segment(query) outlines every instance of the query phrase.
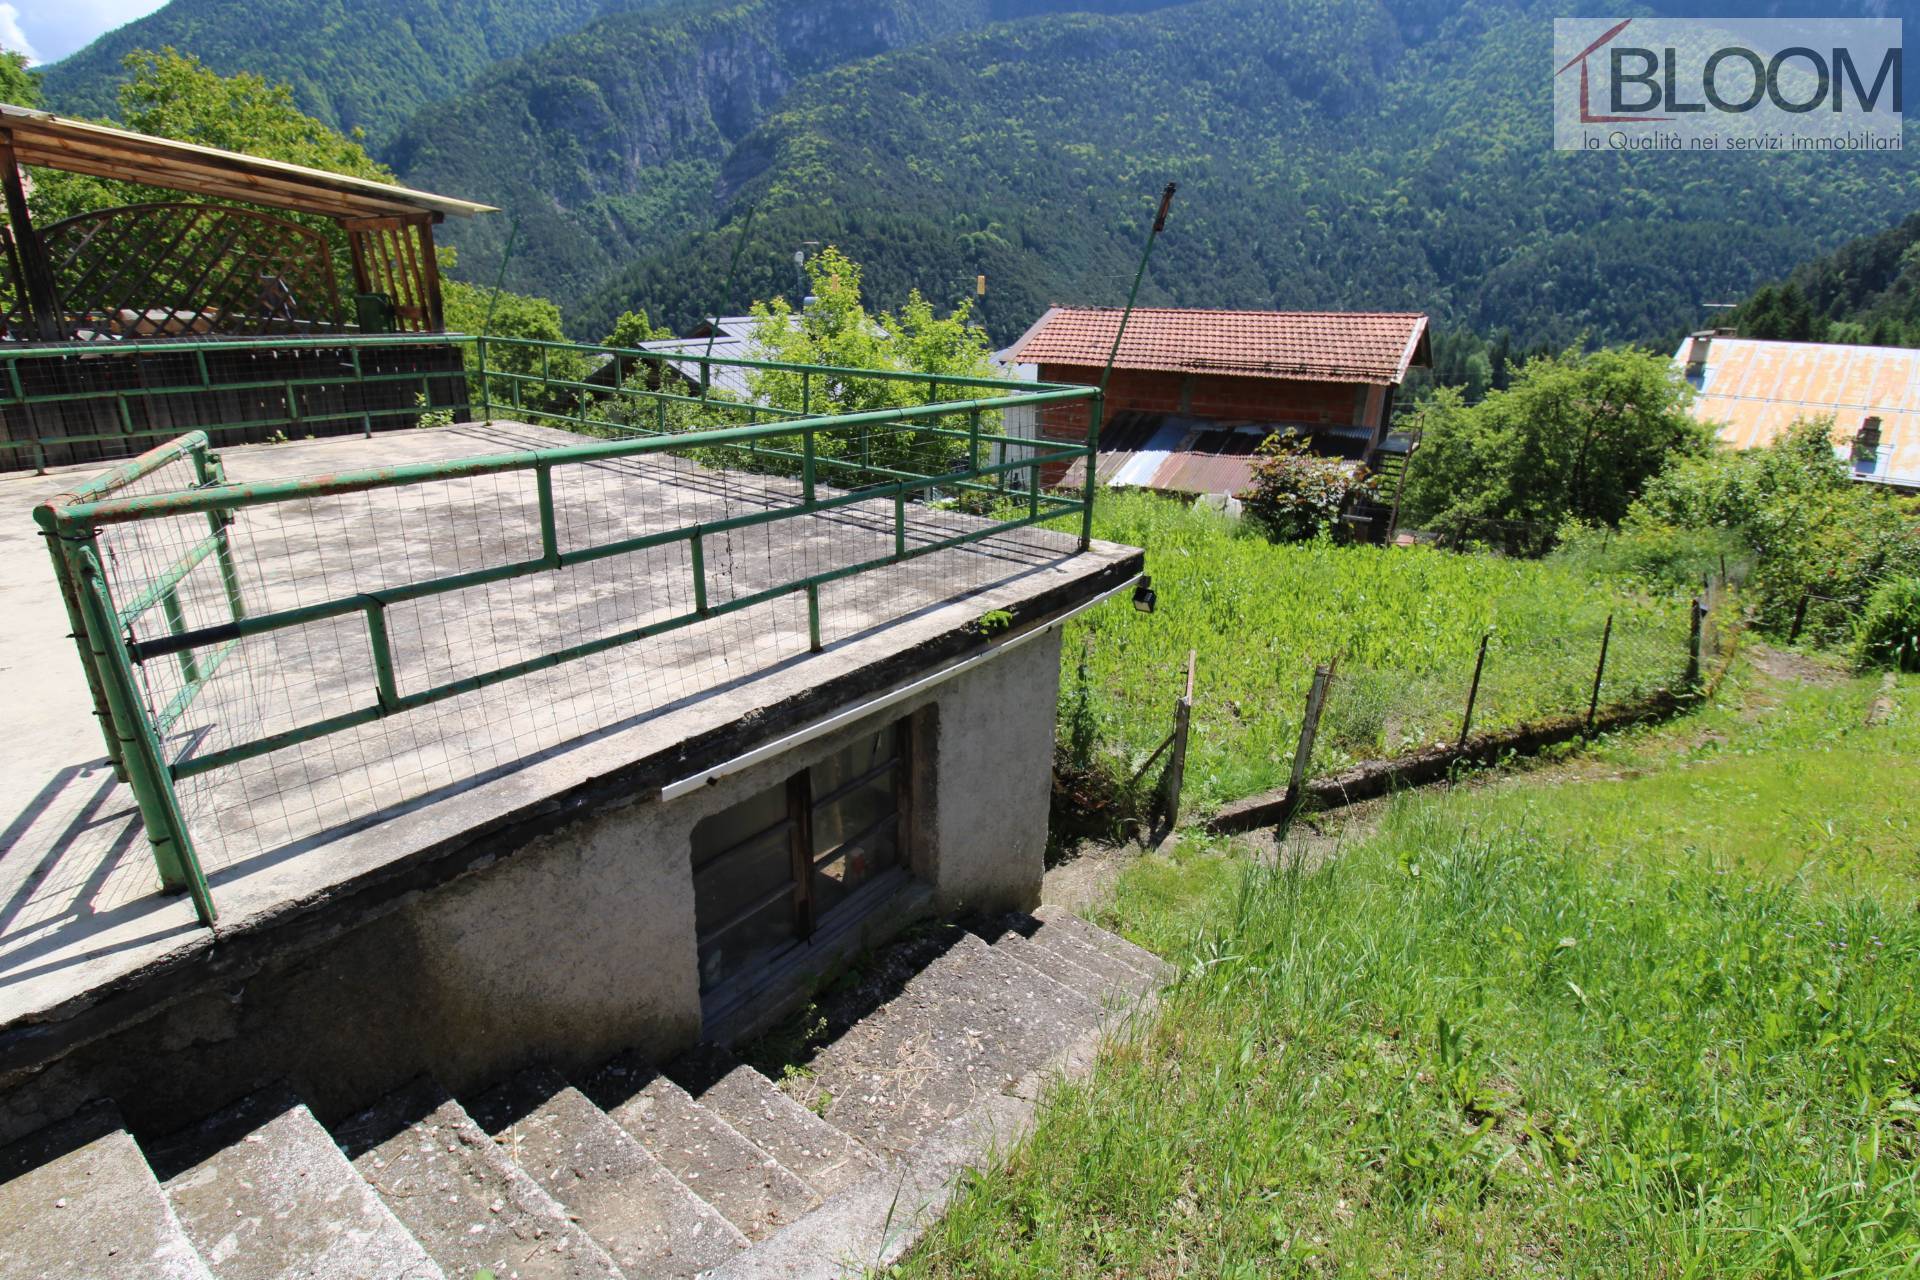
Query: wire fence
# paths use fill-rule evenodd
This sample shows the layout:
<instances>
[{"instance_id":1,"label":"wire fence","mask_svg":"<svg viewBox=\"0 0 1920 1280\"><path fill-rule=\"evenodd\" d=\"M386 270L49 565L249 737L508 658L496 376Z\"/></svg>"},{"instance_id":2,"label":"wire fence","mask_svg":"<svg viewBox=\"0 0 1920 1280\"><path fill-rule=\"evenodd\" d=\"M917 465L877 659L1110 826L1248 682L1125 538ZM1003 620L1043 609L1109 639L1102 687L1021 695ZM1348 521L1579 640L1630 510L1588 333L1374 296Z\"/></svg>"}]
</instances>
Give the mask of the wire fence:
<instances>
[{"instance_id":1,"label":"wire fence","mask_svg":"<svg viewBox=\"0 0 1920 1280\"><path fill-rule=\"evenodd\" d=\"M1485 631L1477 641L1435 651L1389 644L1300 658L1275 671L1248 673L1245 653L1189 654L1193 675L1174 662L1158 673L1165 694L1142 706L1139 684L1099 688L1085 656L1069 649L1062 691L1061 741L1056 756L1056 815L1065 833L1117 835L1139 826L1158 834L1174 827L1183 802L1191 813L1239 809L1267 812L1297 804L1301 787L1316 780L1413 760L1443 760L1510 740L1576 736L1627 712L1684 706L1712 684L1737 643L1741 623L1730 583L1715 573L1692 599L1620 591L1598 609L1592 600L1538 601L1544 617Z\"/></svg>"},{"instance_id":2,"label":"wire fence","mask_svg":"<svg viewBox=\"0 0 1920 1280\"><path fill-rule=\"evenodd\" d=\"M254 859L300 849L700 697L727 684L1003 583L1084 548L1088 494L1046 492L1041 469L1088 456L1097 409L1093 389L916 377L867 372L752 364L747 377L806 381L808 406L706 399L640 373L592 384L581 373L617 365L619 352L492 343L471 394L510 422L327 444L329 461L360 461L317 477L254 477L272 469L273 449L248 454L249 481L233 484L202 433L175 440L40 509L113 757L135 790L165 883L191 890L212 919L206 873L242 873ZM1006 434L1007 420L1041 409L1081 416L1078 443Z\"/></svg>"}]
</instances>

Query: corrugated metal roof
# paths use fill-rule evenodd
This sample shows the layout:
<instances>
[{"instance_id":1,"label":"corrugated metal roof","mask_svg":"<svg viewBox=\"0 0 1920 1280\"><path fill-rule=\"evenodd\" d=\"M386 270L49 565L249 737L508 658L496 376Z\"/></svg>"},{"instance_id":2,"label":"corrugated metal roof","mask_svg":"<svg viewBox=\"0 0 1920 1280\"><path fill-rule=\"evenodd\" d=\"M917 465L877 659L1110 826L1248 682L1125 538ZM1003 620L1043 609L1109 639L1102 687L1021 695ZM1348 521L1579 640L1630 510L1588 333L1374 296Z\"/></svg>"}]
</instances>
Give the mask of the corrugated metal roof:
<instances>
[{"instance_id":1,"label":"corrugated metal roof","mask_svg":"<svg viewBox=\"0 0 1920 1280\"><path fill-rule=\"evenodd\" d=\"M1920 349L1770 341L1713 336L1708 340L1705 362L1698 371L1689 370L1689 356L1695 337L1683 341L1674 362L1697 390L1692 411L1697 419L1716 426L1721 443L1739 450L1767 446L1797 420L1832 416L1834 423L1833 439L1837 455L1852 462L1859 478L1920 488ZM1870 457L1853 458L1854 444L1868 418L1880 418L1880 444Z\"/></svg>"},{"instance_id":2,"label":"corrugated metal roof","mask_svg":"<svg viewBox=\"0 0 1920 1280\"><path fill-rule=\"evenodd\" d=\"M1371 436L1367 428L1308 427L1279 423L1223 423L1207 420L1136 411L1117 412L1102 429L1096 469L1097 480L1106 485L1193 494L1243 494L1252 487L1256 451L1269 436L1289 429L1314 438L1348 435L1364 444ZM1070 489L1081 482L1082 464L1076 460L1058 483Z\"/></svg>"},{"instance_id":3,"label":"corrugated metal roof","mask_svg":"<svg viewBox=\"0 0 1920 1280\"><path fill-rule=\"evenodd\" d=\"M1393 385L1403 381L1410 365L1429 362L1426 315L1418 313L1354 312L1269 312L1155 308L1135 309L1115 363L1118 368L1306 381L1324 381ZM1052 308L1004 355L1023 363L1101 367L1106 365L1123 313L1120 308Z\"/></svg>"}]
</instances>

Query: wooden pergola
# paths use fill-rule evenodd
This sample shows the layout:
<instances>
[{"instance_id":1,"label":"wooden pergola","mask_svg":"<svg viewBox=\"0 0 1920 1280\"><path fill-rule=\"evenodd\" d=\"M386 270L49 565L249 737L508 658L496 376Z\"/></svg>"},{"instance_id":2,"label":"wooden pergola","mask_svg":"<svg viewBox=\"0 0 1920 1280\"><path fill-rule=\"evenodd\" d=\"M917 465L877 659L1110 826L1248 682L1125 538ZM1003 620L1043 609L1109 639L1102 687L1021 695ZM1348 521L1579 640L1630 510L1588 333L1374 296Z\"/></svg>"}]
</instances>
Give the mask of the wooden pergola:
<instances>
[{"instance_id":1,"label":"wooden pergola","mask_svg":"<svg viewBox=\"0 0 1920 1280\"><path fill-rule=\"evenodd\" d=\"M349 244L357 321L363 327L439 332L445 327L432 228L450 215L464 217L496 211L490 206L298 165L138 133L0 103L0 173L11 230L6 249L16 288L15 335L57 341L83 330L115 336L151 336L181 333L330 331L346 327L327 239L307 226L238 204L332 219L344 230ZM158 187L201 198L201 202L143 204L87 213L36 231L29 216L20 165L43 167Z\"/></svg>"}]
</instances>

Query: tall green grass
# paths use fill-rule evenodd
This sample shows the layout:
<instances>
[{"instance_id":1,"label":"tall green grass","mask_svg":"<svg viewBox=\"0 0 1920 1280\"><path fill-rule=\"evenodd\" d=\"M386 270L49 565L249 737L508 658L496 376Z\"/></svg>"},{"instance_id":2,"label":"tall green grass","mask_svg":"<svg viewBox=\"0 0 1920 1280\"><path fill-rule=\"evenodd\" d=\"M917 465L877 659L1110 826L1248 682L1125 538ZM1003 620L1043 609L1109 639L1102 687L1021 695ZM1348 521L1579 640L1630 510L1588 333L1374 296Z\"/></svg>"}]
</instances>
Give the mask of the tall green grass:
<instances>
[{"instance_id":1,"label":"tall green grass","mask_svg":"<svg viewBox=\"0 0 1920 1280\"><path fill-rule=\"evenodd\" d=\"M1190 795L1205 806L1284 786L1298 737L1304 695L1315 663L1337 658L1340 664L1316 754L1316 771L1399 753L1458 735L1480 638L1494 633L1475 716L1475 727L1492 729L1587 709L1606 616L1615 618L1603 704L1675 682L1684 673L1689 622L1685 598L1635 589L1572 564L1404 548L1270 543L1253 531L1208 511L1149 494L1102 492L1096 508L1095 536L1145 548L1160 608L1146 617L1119 600L1083 616L1067 633L1062 690L1062 735L1127 772L1167 734L1189 649L1198 653L1194 733L1187 774Z\"/></svg>"},{"instance_id":2,"label":"tall green grass","mask_svg":"<svg viewBox=\"0 0 1920 1280\"><path fill-rule=\"evenodd\" d=\"M1251 866L1208 846L1135 865L1110 918L1185 966L1149 1033L1109 1051L1088 1081L1058 1089L1010 1165L975 1182L902 1270L907 1276L1912 1276L1920 1273L1920 915L1920 715L1876 731L1861 727L1869 686L1774 695L1618 750L1599 779L1402 799L1377 834L1317 870ZM1907 680L1901 700L1913 708L1920 681Z\"/></svg>"}]
</instances>

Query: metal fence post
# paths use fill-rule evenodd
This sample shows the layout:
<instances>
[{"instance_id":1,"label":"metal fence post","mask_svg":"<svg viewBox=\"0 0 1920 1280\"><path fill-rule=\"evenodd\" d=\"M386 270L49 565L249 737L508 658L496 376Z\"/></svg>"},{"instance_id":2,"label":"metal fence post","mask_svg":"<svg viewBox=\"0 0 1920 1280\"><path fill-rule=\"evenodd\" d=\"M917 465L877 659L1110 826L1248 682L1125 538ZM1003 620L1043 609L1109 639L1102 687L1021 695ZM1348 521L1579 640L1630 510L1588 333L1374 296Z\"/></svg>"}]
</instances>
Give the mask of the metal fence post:
<instances>
[{"instance_id":1,"label":"metal fence post","mask_svg":"<svg viewBox=\"0 0 1920 1280\"><path fill-rule=\"evenodd\" d=\"M1471 682L1458 745L1463 748L1470 732L1491 634L1491 631L1484 633L1478 649L1478 654Z\"/></svg>"},{"instance_id":2,"label":"metal fence post","mask_svg":"<svg viewBox=\"0 0 1920 1280\"><path fill-rule=\"evenodd\" d=\"M1083 488L1083 506L1079 549L1083 551L1089 549L1097 479L1097 455L1099 432L1104 414L1104 389L1097 391L1089 403L1089 423L1086 438L1085 474ZM1038 472L1036 468L1034 490L1038 494Z\"/></svg>"},{"instance_id":3,"label":"metal fence post","mask_svg":"<svg viewBox=\"0 0 1920 1280\"><path fill-rule=\"evenodd\" d=\"M212 926L217 914L172 789L171 778L153 728L141 710L126 651L98 560L90 548L82 548L77 555L80 599L94 661L101 672L112 723L126 765L129 786L133 790L164 888L189 892L201 923Z\"/></svg>"},{"instance_id":4,"label":"metal fence post","mask_svg":"<svg viewBox=\"0 0 1920 1280\"><path fill-rule=\"evenodd\" d=\"M1293 762L1284 808L1289 817L1302 801L1304 788L1312 757L1319 722L1324 709L1330 684L1335 672L1336 660L1316 667L1309 690L1300 737Z\"/></svg>"},{"instance_id":5,"label":"metal fence post","mask_svg":"<svg viewBox=\"0 0 1920 1280\"><path fill-rule=\"evenodd\" d=\"M1586 731L1590 734L1593 730L1597 716L1597 710L1608 654L1613 623L1613 615L1609 614L1606 620L1600 653L1593 684L1588 716L1586 722Z\"/></svg>"},{"instance_id":6,"label":"metal fence post","mask_svg":"<svg viewBox=\"0 0 1920 1280\"><path fill-rule=\"evenodd\" d=\"M491 422L491 398L487 351L487 340L484 334L476 338L476 354L478 362L482 412L480 417L483 422Z\"/></svg>"}]
</instances>

